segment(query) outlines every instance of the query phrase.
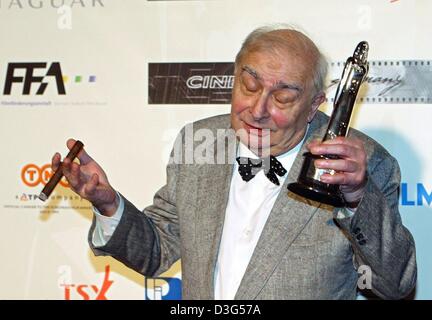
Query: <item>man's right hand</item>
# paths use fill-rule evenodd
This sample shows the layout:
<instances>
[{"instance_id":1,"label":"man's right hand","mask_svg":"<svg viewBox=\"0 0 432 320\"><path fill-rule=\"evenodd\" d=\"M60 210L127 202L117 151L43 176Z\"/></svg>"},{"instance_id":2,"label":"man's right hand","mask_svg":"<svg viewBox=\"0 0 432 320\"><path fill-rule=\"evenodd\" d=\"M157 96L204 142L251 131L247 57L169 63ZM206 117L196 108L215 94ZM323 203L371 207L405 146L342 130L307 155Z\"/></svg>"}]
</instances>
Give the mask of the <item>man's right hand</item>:
<instances>
[{"instance_id":1,"label":"man's right hand","mask_svg":"<svg viewBox=\"0 0 432 320\"><path fill-rule=\"evenodd\" d=\"M91 202L93 206L97 208L103 215L110 216L114 215L118 207L118 201L116 192L111 186L105 173L101 167L88 155L83 148L78 155L80 163L72 162L68 159L65 159L62 165L63 174L70 185L71 189L83 198ZM61 164L61 157L59 153L56 153L52 159L52 168L55 172ZM74 138L67 141L67 146L70 150L75 142Z\"/></svg>"}]
</instances>

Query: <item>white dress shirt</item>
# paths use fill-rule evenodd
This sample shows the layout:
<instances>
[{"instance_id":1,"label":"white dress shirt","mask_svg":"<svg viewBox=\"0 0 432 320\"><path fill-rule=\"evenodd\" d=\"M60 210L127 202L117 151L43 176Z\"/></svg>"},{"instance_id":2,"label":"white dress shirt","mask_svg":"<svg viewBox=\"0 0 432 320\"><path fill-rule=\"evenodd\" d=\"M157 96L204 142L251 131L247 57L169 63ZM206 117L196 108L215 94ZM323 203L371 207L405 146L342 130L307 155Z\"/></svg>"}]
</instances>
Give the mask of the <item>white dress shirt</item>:
<instances>
[{"instance_id":1,"label":"white dress shirt","mask_svg":"<svg viewBox=\"0 0 432 320\"><path fill-rule=\"evenodd\" d=\"M248 182L244 181L238 171L238 164L235 163L231 182L228 202L226 210L223 230L215 273L215 299L233 299L237 291L268 217L287 176L288 172L282 177L278 177L280 183L278 187L267 178L261 169L253 179ZM289 172L303 142L299 142L297 146L284 154L276 157L278 161L282 163L283 167ZM254 154L243 144L239 142L238 156L246 157L257 159L258 157Z\"/></svg>"}]
</instances>

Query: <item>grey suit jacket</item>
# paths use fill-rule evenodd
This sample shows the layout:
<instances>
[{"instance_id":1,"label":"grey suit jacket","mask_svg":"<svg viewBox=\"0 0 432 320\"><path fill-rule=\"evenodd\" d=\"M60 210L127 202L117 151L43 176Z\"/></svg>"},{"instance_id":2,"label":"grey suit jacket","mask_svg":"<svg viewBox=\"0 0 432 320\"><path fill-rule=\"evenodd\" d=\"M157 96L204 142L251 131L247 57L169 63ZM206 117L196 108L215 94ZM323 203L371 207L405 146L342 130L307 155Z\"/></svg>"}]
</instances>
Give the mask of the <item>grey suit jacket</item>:
<instances>
[{"instance_id":1,"label":"grey suit jacket","mask_svg":"<svg viewBox=\"0 0 432 320\"><path fill-rule=\"evenodd\" d=\"M365 194L353 217L340 219L336 216L341 209L310 201L288 192L286 184L296 181L300 170L306 145L311 139L322 138L328 122L328 117L319 111L310 126L304 143L290 171L266 223L236 295L235 299L355 299L358 279L357 267L367 265L372 271L371 283L373 292L380 297L391 299L402 298L412 290L416 283L416 263L414 242L410 233L402 224L398 209L398 198L400 174L397 162L379 143L351 128L350 135L363 139L368 157L368 180ZM140 211L125 199L125 211L112 237L105 246L95 248L91 241L95 221L89 233L90 246L96 255L111 255L133 269L147 276L155 276L165 271L181 257L183 299L214 299L214 273L223 226L235 154L230 154L226 149L228 164L180 164L170 163L167 167L167 183L154 195L154 204ZM193 131L206 127L218 135L218 129L230 128L230 115L221 115L193 123ZM216 158L217 148L209 148ZM185 132L184 128L178 137L184 138Z\"/></svg>"}]
</instances>

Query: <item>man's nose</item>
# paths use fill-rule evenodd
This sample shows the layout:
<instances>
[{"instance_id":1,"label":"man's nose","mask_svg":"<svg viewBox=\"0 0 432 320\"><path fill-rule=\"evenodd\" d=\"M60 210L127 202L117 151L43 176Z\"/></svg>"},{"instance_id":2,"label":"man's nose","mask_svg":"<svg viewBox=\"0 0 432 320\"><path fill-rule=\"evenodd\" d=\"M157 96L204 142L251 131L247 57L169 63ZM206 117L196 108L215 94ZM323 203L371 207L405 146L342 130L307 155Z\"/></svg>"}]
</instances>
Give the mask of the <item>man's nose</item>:
<instances>
[{"instance_id":1,"label":"man's nose","mask_svg":"<svg viewBox=\"0 0 432 320\"><path fill-rule=\"evenodd\" d=\"M257 121L268 118L270 115L268 111L269 95L265 94L267 93L262 93L255 102L253 106L251 107L250 111L253 118Z\"/></svg>"}]
</instances>

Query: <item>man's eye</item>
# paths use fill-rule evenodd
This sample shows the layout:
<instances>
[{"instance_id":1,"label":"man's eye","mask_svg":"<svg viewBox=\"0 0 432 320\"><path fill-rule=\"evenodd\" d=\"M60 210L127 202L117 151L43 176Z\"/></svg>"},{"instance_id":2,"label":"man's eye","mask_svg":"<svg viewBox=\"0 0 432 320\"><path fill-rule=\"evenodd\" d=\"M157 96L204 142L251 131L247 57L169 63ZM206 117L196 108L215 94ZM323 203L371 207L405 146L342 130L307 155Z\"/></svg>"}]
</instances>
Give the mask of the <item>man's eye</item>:
<instances>
[{"instance_id":1,"label":"man's eye","mask_svg":"<svg viewBox=\"0 0 432 320\"><path fill-rule=\"evenodd\" d=\"M280 92L282 93L277 93L273 94L273 97L276 102L282 104L286 104L291 102L295 100L297 95L291 92Z\"/></svg>"},{"instance_id":2,"label":"man's eye","mask_svg":"<svg viewBox=\"0 0 432 320\"><path fill-rule=\"evenodd\" d=\"M251 76L249 74L246 74L242 75L241 81L246 91L251 92L257 92L259 89L259 87L256 79L255 79Z\"/></svg>"},{"instance_id":3,"label":"man's eye","mask_svg":"<svg viewBox=\"0 0 432 320\"><path fill-rule=\"evenodd\" d=\"M246 82L245 86L246 90L250 92L256 92L258 89L256 85L248 83L250 84L247 84Z\"/></svg>"},{"instance_id":4,"label":"man's eye","mask_svg":"<svg viewBox=\"0 0 432 320\"><path fill-rule=\"evenodd\" d=\"M275 100L280 103L283 104L287 103L288 101L289 103L289 99L285 96L275 96Z\"/></svg>"},{"instance_id":5,"label":"man's eye","mask_svg":"<svg viewBox=\"0 0 432 320\"><path fill-rule=\"evenodd\" d=\"M244 79L243 84L246 90L250 92L256 92L258 90L258 86L256 82L252 79Z\"/></svg>"}]
</instances>

